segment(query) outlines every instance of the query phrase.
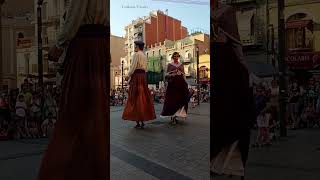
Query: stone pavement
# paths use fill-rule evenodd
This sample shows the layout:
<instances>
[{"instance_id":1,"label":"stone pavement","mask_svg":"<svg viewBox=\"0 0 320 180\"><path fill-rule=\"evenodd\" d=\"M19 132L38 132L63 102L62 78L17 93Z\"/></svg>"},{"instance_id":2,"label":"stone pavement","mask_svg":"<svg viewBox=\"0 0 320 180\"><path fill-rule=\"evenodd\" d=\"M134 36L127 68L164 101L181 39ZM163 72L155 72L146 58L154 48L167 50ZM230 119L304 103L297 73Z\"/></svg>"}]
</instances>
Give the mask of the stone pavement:
<instances>
[{"instance_id":1,"label":"stone pavement","mask_svg":"<svg viewBox=\"0 0 320 180\"><path fill-rule=\"evenodd\" d=\"M168 125L169 120L160 119L147 123L144 130L134 129L135 122L128 122L121 120L121 116L123 107L111 107L111 119L110 123L111 127L111 180L169 180L173 179L186 180L205 180L209 179L209 144L210 140L209 135L209 104L202 104L199 108L191 109L189 117L185 120L181 120L179 125L173 127ZM36 180L42 154L47 145L47 139L38 139L36 140L6 141L0 141L0 180ZM155 105L157 115L158 117L161 110L161 105Z\"/></svg>"},{"instance_id":2,"label":"stone pavement","mask_svg":"<svg viewBox=\"0 0 320 180\"><path fill-rule=\"evenodd\" d=\"M135 122L129 122L121 120L122 108L116 108L110 111L117 111L120 113L112 113L111 120L111 157L117 158L111 161L112 175L123 174L127 174L123 169L119 164L123 163L129 165L138 169L136 176L140 176L139 174L144 173L146 177L137 179L150 179L151 174L152 178L161 179L179 179L184 180L195 179L204 180L209 179L209 146L210 140L209 135L210 131L209 126L209 104L202 104L199 108L191 109L189 116L186 120L181 120L179 125L175 127L168 125L169 120L159 118L162 106L158 105L155 106L158 119L146 124L145 130L134 129ZM112 176L112 179L118 179L118 177Z\"/></svg>"},{"instance_id":3,"label":"stone pavement","mask_svg":"<svg viewBox=\"0 0 320 180\"><path fill-rule=\"evenodd\" d=\"M249 155L249 159L246 174L246 180L320 180L320 129L318 128L314 128L316 129L288 131L288 137L279 139L279 141L274 143L271 147L267 148L258 148L252 149ZM236 179L240 180L239 177L228 178L230 177L215 177L210 179L219 180L229 180Z\"/></svg>"}]
</instances>

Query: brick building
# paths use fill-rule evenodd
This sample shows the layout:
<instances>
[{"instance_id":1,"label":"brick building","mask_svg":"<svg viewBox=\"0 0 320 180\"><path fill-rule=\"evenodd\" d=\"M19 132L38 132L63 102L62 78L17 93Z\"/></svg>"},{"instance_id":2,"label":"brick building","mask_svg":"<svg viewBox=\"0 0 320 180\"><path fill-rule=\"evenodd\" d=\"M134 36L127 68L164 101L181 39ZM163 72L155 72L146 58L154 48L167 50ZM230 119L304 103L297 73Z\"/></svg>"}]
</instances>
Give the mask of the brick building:
<instances>
[{"instance_id":1,"label":"brick building","mask_svg":"<svg viewBox=\"0 0 320 180\"><path fill-rule=\"evenodd\" d=\"M155 12L150 13L150 19L147 19L149 20L145 22L145 40L146 46L151 46L149 45L165 41L166 39L169 40L175 41L181 39L182 39L187 36L188 36L188 32L187 28L182 26L181 21L167 15L161 11L157 11Z\"/></svg>"}]
</instances>

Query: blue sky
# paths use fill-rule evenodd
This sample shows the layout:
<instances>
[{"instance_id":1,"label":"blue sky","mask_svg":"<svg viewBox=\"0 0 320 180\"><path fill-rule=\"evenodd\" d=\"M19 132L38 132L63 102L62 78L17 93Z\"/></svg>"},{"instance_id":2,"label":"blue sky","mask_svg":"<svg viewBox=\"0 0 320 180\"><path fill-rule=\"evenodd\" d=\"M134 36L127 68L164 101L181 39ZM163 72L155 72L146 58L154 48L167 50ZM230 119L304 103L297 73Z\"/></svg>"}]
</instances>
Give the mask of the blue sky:
<instances>
[{"instance_id":1,"label":"blue sky","mask_svg":"<svg viewBox=\"0 0 320 180\"><path fill-rule=\"evenodd\" d=\"M111 0L110 3L111 10L110 14L111 14L110 20L111 32L112 35L121 36L125 36L124 29L125 26L131 23L131 21L137 18L149 15L149 12L153 10L161 10L165 12L166 9L168 9L168 15L173 17L182 21L182 25L188 28L189 32L194 29L200 29L206 31L208 34L210 31L210 1L208 0ZM172 1L177 1L173 3ZM130 8L127 7L130 6Z\"/></svg>"}]
</instances>

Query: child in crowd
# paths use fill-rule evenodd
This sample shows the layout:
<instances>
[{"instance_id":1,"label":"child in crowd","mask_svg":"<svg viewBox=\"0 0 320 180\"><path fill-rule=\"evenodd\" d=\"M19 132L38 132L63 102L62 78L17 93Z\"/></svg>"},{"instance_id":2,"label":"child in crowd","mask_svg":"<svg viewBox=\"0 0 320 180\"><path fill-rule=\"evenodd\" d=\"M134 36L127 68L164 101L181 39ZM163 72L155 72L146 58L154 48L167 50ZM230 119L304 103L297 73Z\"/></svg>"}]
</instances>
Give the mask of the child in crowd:
<instances>
[{"instance_id":1,"label":"child in crowd","mask_svg":"<svg viewBox=\"0 0 320 180\"><path fill-rule=\"evenodd\" d=\"M267 109L262 110L260 114L258 115L257 120L258 132L257 141L255 145L253 146L260 146L267 145L271 145L270 139L269 128L270 123L272 116L271 117L271 112L270 110L266 108Z\"/></svg>"},{"instance_id":2,"label":"child in crowd","mask_svg":"<svg viewBox=\"0 0 320 180\"><path fill-rule=\"evenodd\" d=\"M315 119L315 110L314 105L312 101L309 101L307 106L304 109L302 114L301 121L299 124L301 126L305 128L307 127L311 127L311 124L313 124L313 120Z\"/></svg>"},{"instance_id":3,"label":"child in crowd","mask_svg":"<svg viewBox=\"0 0 320 180\"><path fill-rule=\"evenodd\" d=\"M36 121L32 120L29 122L28 123L29 132L32 139L33 138L38 138L40 137L38 128L37 123Z\"/></svg>"},{"instance_id":4,"label":"child in crowd","mask_svg":"<svg viewBox=\"0 0 320 180\"><path fill-rule=\"evenodd\" d=\"M53 119L53 114L50 112L48 115L48 119L45 120L42 124L41 129L42 127L43 136L46 137L51 138L55 125L56 121L57 120Z\"/></svg>"},{"instance_id":5,"label":"child in crowd","mask_svg":"<svg viewBox=\"0 0 320 180\"><path fill-rule=\"evenodd\" d=\"M8 138L8 130L7 132L8 128L8 126L7 128L4 122L1 124L0 125L0 140L7 140Z\"/></svg>"},{"instance_id":6,"label":"child in crowd","mask_svg":"<svg viewBox=\"0 0 320 180\"><path fill-rule=\"evenodd\" d=\"M17 135L16 138L19 139L20 139L21 136L23 138L28 136L27 128L26 123L27 106L26 104L24 95L20 94L18 97L18 102L17 100L15 108L16 110L16 114L17 132L19 134L15 134Z\"/></svg>"},{"instance_id":7,"label":"child in crowd","mask_svg":"<svg viewBox=\"0 0 320 180\"><path fill-rule=\"evenodd\" d=\"M190 99L190 101L193 109L194 107L195 109L195 96L192 96Z\"/></svg>"}]
</instances>

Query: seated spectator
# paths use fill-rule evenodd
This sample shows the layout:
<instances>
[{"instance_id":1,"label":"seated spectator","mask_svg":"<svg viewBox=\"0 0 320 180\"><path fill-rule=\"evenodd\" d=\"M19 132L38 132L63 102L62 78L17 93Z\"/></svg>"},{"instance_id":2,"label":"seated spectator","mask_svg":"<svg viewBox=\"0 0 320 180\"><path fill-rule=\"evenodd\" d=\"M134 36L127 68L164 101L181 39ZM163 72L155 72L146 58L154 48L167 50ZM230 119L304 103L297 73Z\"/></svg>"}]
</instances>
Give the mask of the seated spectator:
<instances>
[{"instance_id":1,"label":"seated spectator","mask_svg":"<svg viewBox=\"0 0 320 180\"><path fill-rule=\"evenodd\" d=\"M55 126L56 121L57 120L53 119L53 114L50 112L48 115L48 119L47 119L43 122L41 127L43 134L44 137L48 137L49 139L51 137Z\"/></svg>"},{"instance_id":2,"label":"seated spectator","mask_svg":"<svg viewBox=\"0 0 320 180\"><path fill-rule=\"evenodd\" d=\"M32 139L33 138L38 138L40 137L39 130L37 124L37 122L32 120L32 122L31 120L28 124L29 133Z\"/></svg>"}]
</instances>

